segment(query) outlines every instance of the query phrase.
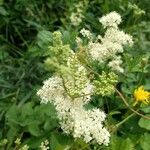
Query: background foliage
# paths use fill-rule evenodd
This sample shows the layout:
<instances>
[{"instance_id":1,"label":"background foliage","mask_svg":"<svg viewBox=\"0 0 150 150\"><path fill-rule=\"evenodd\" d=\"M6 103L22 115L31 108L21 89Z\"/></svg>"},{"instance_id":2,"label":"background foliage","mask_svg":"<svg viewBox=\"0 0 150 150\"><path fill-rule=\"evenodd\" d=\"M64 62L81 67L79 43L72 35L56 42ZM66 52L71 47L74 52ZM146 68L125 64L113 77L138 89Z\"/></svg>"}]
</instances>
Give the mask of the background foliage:
<instances>
[{"instance_id":1,"label":"background foliage","mask_svg":"<svg viewBox=\"0 0 150 150\"><path fill-rule=\"evenodd\" d=\"M114 129L109 148L97 145L88 145L79 140L75 141L70 137L63 134L60 130L55 110L51 105L41 105L36 94L37 89L42 85L42 81L49 77L53 73L47 71L46 67L43 64L47 48L52 42L52 32L59 29L63 34L63 41L70 44L74 47L74 41L76 36L83 27L85 27L96 33L103 32L100 23L98 22L98 18L111 11L117 11L123 18L123 22L120 26L127 32L134 36L134 48L125 50L129 53L124 55L125 74L121 78L119 83L117 86L124 94L130 104L133 102L133 98L132 94L134 89L140 85L144 85L147 90L150 90L150 61L147 56L150 56L150 20L150 10L149 12L150 5L149 0L93 0L90 1L84 13L84 17L82 23L76 27L72 26L69 17L75 6L78 2L78 0L37 0L0 0L0 84L0 149L9 150L16 149L14 142L17 138L21 138L21 145L28 144L31 149L39 149L38 147L43 140L48 139L52 150L63 150L68 146L71 150L88 149L119 150L120 148L124 150L150 150L150 121L144 119L138 116L134 115L125 123ZM108 114L108 120L112 125L117 123L129 116L133 113L127 108L115 93L113 96L104 98L103 102L99 97L93 105L105 108L105 110ZM147 115L150 114L150 107L140 106L141 112ZM144 9L145 13L141 12Z\"/></svg>"}]
</instances>

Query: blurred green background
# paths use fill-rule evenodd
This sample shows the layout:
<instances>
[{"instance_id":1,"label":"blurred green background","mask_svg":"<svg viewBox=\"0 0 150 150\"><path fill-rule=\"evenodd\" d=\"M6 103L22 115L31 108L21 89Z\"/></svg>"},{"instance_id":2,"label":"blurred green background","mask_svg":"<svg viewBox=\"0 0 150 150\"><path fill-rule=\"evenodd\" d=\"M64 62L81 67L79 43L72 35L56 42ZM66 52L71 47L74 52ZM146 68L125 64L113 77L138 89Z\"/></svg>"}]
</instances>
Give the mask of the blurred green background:
<instances>
[{"instance_id":1,"label":"blurred green background","mask_svg":"<svg viewBox=\"0 0 150 150\"><path fill-rule=\"evenodd\" d=\"M23 145L27 143L32 149L38 149L41 142L45 139L50 139L50 146L52 150L60 150L64 148L64 145L71 143L72 138L62 135L58 136L58 122L56 118L56 114L52 105L40 105L39 99L36 95L37 89L41 87L43 80L47 79L52 73L48 72L43 64L48 46L52 43L52 32L59 29L63 34L63 38L64 42L70 44L73 48L76 35L78 35L80 30L84 27L96 33L100 33L104 30L97 19L103 15L111 11L115 11L121 14L123 22L120 27L132 35L135 43L133 48L129 50L125 58L125 65L127 65L131 73L127 75L129 82L127 79L126 84L122 87L127 94L141 74L138 65L142 57L150 56L150 6L150 1L148 0L83 0L83 4L84 6L82 22L77 26L72 25L70 18L72 12L76 11L76 6L81 0L0 0L0 142L0 149L9 150L16 149L14 142L17 137L21 138L22 144ZM150 75L149 68L141 82L150 90ZM143 128L140 132L138 128L139 136L142 132L144 137L148 142L150 135ZM123 130L124 140L129 146L131 141L125 138L128 127ZM85 150L89 148L80 141L73 147L80 150L79 145L85 146ZM139 149L149 150L150 147L145 146L135 148L141 150ZM119 150L119 144L112 150ZM5 144L4 139L8 139ZM64 141L61 143L62 136ZM131 59L132 57L132 61L128 61Z\"/></svg>"}]
</instances>

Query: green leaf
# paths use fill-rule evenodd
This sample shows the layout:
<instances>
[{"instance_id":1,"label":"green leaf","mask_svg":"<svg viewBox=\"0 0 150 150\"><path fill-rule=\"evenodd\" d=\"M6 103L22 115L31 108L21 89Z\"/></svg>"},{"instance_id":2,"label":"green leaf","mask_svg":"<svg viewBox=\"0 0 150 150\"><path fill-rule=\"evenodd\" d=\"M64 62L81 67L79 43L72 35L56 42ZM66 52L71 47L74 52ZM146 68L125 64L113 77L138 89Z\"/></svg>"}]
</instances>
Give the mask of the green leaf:
<instances>
[{"instance_id":1,"label":"green leaf","mask_svg":"<svg viewBox=\"0 0 150 150\"><path fill-rule=\"evenodd\" d=\"M148 133L144 133L144 135L141 140L140 143L141 146L143 150L150 150L150 134Z\"/></svg>"},{"instance_id":2,"label":"green leaf","mask_svg":"<svg viewBox=\"0 0 150 150\"><path fill-rule=\"evenodd\" d=\"M8 12L3 8L5 7L1 7L0 5L0 15L7 16L8 14Z\"/></svg>"},{"instance_id":3,"label":"green leaf","mask_svg":"<svg viewBox=\"0 0 150 150\"><path fill-rule=\"evenodd\" d=\"M38 137L31 137L27 139L26 139L24 143L21 144L26 145L24 144L30 145L28 146L32 149L37 149L37 146L38 148L41 144L41 141L42 143L45 139L41 137L37 138Z\"/></svg>"},{"instance_id":4,"label":"green leaf","mask_svg":"<svg viewBox=\"0 0 150 150\"><path fill-rule=\"evenodd\" d=\"M146 128L144 129L150 130L150 120L142 118L138 121L140 122L138 123L141 128Z\"/></svg>"},{"instance_id":5,"label":"green leaf","mask_svg":"<svg viewBox=\"0 0 150 150\"><path fill-rule=\"evenodd\" d=\"M45 44L49 44L52 40L52 36L51 32L44 30L41 31L40 30L37 36L37 41L39 42L37 42L40 47L43 48L43 45L45 48Z\"/></svg>"},{"instance_id":6,"label":"green leaf","mask_svg":"<svg viewBox=\"0 0 150 150\"><path fill-rule=\"evenodd\" d=\"M45 129L43 130L49 131L57 127L58 126L58 122L56 118L55 120L50 118L50 119L46 121L43 128Z\"/></svg>"},{"instance_id":7,"label":"green leaf","mask_svg":"<svg viewBox=\"0 0 150 150\"><path fill-rule=\"evenodd\" d=\"M7 138L11 141L13 141L18 132L19 132L19 130L21 129L16 126L11 126L7 133Z\"/></svg>"},{"instance_id":8,"label":"green leaf","mask_svg":"<svg viewBox=\"0 0 150 150\"><path fill-rule=\"evenodd\" d=\"M6 118L9 126L19 125L20 126L25 127L25 126L30 124L35 121L33 118L33 112L32 103L27 103L19 107L15 105L14 105L10 108L6 114Z\"/></svg>"},{"instance_id":9,"label":"green leaf","mask_svg":"<svg viewBox=\"0 0 150 150\"><path fill-rule=\"evenodd\" d=\"M150 113L150 107L149 106L145 107L145 104L140 104L143 105L141 108L142 111L146 113Z\"/></svg>"},{"instance_id":10,"label":"green leaf","mask_svg":"<svg viewBox=\"0 0 150 150\"><path fill-rule=\"evenodd\" d=\"M130 138L128 138L124 139L116 136L112 136L110 147L107 148L107 150L121 150L119 149L126 150L135 150L134 146Z\"/></svg>"},{"instance_id":11,"label":"green leaf","mask_svg":"<svg viewBox=\"0 0 150 150\"><path fill-rule=\"evenodd\" d=\"M70 146L73 141L73 139L72 138L59 133L52 133L51 138L50 142L51 140L51 145L50 146L52 150L65 150L65 148L69 147L69 144Z\"/></svg>"},{"instance_id":12,"label":"green leaf","mask_svg":"<svg viewBox=\"0 0 150 150\"><path fill-rule=\"evenodd\" d=\"M1 47L0 56L0 60L2 60L8 57L8 53L2 49L4 47Z\"/></svg>"},{"instance_id":13,"label":"green leaf","mask_svg":"<svg viewBox=\"0 0 150 150\"><path fill-rule=\"evenodd\" d=\"M32 110L33 105L30 101L29 103L24 104L21 109L21 115L23 119L27 118L27 117L32 115L33 113L33 108Z\"/></svg>"},{"instance_id":14,"label":"green leaf","mask_svg":"<svg viewBox=\"0 0 150 150\"><path fill-rule=\"evenodd\" d=\"M41 132L37 124L35 123L37 122L34 122L28 126L28 129L31 134L31 135L36 136L36 137L41 135Z\"/></svg>"},{"instance_id":15,"label":"green leaf","mask_svg":"<svg viewBox=\"0 0 150 150\"><path fill-rule=\"evenodd\" d=\"M19 124L20 113L19 108L15 105L11 106L11 107L6 114L6 119L9 126L10 126L14 125Z\"/></svg>"},{"instance_id":16,"label":"green leaf","mask_svg":"<svg viewBox=\"0 0 150 150\"><path fill-rule=\"evenodd\" d=\"M56 115L56 111L54 106L50 103L46 104L42 104L39 106L35 108L35 113L42 113L47 115L48 116L54 116L55 117Z\"/></svg>"}]
</instances>

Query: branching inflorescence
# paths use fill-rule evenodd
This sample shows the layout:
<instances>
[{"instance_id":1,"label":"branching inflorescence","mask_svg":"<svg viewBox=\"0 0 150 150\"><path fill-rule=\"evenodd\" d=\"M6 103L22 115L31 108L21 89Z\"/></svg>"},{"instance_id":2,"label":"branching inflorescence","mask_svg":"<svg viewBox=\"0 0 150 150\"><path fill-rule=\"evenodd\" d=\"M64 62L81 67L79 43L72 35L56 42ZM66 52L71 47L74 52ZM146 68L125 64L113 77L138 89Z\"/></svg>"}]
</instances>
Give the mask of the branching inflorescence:
<instances>
[{"instance_id":1,"label":"branching inflorescence","mask_svg":"<svg viewBox=\"0 0 150 150\"><path fill-rule=\"evenodd\" d=\"M43 86L37 93L41 99L41 103L46 103L50 102L54 104L55 108L56 108L61 127L64 132L68 134L72 134L75 139L81 138L87 143L91 141L95 141L99 144L109 145L110 135L104 124L106 118L106 114L101 110L97 108L85 109L85 105L91 102L91 95L100 95L104 96L109 95L114 91L114 85L117 81L117 75L113 71L123 72L123 68L121 66L121 57L119 54L123 52L123 46L127 44L132 46L132 39L129 35L118 29L118 25L120 24L121 20L121 16L115 12L111 12L111 13L101 18L100 21L106 30L104 37L98 36L99 40L93 41L92 34L87 29L82 29L80 33L86 38L86 36L89 40L88 44L84 47L87 52L87 56L104 64L108 65L111 69L111 71L107 73L103 72L98 78L92 79L89 76L89 71L87 66L86 68L86 64L82 63L78 57L79 54L75 53L68 45L63 45L61 38L61 33L57 31L53 35L53 46L49 47L50 54L52 54L51 59L50 57L46 60L46 64L50 67L54 69L55 73L52 77L45 81ZM82 44L82 40L80 40L80 44Z\"/></svg>"}]
</instances>

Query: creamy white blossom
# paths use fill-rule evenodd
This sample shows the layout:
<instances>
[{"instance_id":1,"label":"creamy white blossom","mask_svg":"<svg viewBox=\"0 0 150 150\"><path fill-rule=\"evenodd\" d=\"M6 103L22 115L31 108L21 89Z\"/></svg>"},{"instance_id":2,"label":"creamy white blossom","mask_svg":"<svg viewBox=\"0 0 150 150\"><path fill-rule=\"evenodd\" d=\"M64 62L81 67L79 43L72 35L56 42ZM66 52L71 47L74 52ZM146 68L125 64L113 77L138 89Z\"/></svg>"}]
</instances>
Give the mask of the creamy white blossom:
<instances>
[{"instance_id":1,"label":"creamy white blossom","mask_svg":"<svg viewBox=\"0 0 150 150\"><path fill-rule=\"evenodd\" d=\"M102 24L104 27L118 27L116 26L120 24L122 20L120 15L119 14L115 12L112 12L108 14L99 19L99 20Z\"/></svg>"},{"instance_id":2,"label":"creamy white blossom","mask_svg":"<svg viewBox=\"0 0 150 150\"><path fill-rule=\"evenodd\" d=\"M92 99L90 98L94 90L94 86L92 85L87 77L87 70L79 63L75 54L73 53L72 52L72 57L69 57L68 60L67 64L68 72L62 76L61 77L57 75L54 76L45 81L43 86L37 93L37 95L39 95L41 99L41 103L45 103L49 102L53 103L56 107L57 113L58 111L59 118L63 117L64 114L69 111L72 106L77 105L79 106L82 105L86 104Z\"/></svg>"},{"instance_id":3,"label":"creamy white blossom","mask_svg":"<svg viewBox=\"0 0 150 150\"><path fill-rule=\"evenodd\" d=\"M85 17L81 14L83 13L77 12L76 13L72 13L70 17L71 23L75 26L77 26L83 21L81 20Z\"/></svg>"},{"instance_id":4,"label":"creamy white blossom","mask_svg":"<svg viewBox=\"0 0 150 150\"><path fill-rule=\"evenodd\" d=\"M61 127L64 132L68 134L72 134L74 138L81 138L87 143L93 140L100 144L108 145L110 136L108 131L104 128L103 123L104 119L105 121L106 116L104 112L98 109L85 110L84 105L90 102L94 87L90 82L90 81L87 77L87 72L85 68L77 61L77 57L73 54L71 58L68 59L67 66L69 69L70 73L67 74L62 77L57 75L54 76L45 81L43 86L37 93L41 98L41 102L45 103L49 102L53 103L57 111L58 119L59 117Z\"/></svg>"},{"instance_id":5,"label":"creamy white blossom","mask_svg":"<svg viewBox=\"0 0 150 150\"><path fill-rule=\"evenodd\" d=\"M44 81L44 86L37 92L37 96L38 94L41 98L41 103L46 103L50 101L50 102L54 101L57 95L60 96L64 94L64 89L62 85L62 79L56 76L49 78L48 80Z\"/></svg>"},{"instance_id":6,"label":"creamy white blossom","mask_svg":"<svg viewBox=\"0 0 150 150\"><path fill-rule=\"evenodd\" d=\"M44 81L44 86L38 91L38 95L42 98L42 102L46 103L49 101L53 103L56 107L57 113L60 120L61 127L64 131L65 133L72 134L74 138L83 138L84 141L88 143L92 140L94 140L100 144L103 144L108 145L110 136L108 132L103 126L103 121L105 120L106 116L104 112L99 110L100 109L85 110L84 108L84 104L90 101L90 95L86 95L86 93L90 93L93 89L93 87L89 84L91 83L87 83L85 88L83 89L83 93L85 93L85 97L84 95L80 97L72 98L67 95L67 93L63 87L62 79L58 77L51 77L50 79L45 82Z\"/></svg>"},{"instance_id":7,"label":"creamy white blossom","mask_svg":"<svg viewBox=\"0 0 150 150\"><path fill-rule=\"evenodd\" d=\"M48 140L44 140L46 141L41 142L40 148L42 149L40 150L49 150L49 146L47 145L49 145L49 141Z\"/></svg>"},{"instance_id":8,"label":"creamy white blossom","mask_svg":"<svg viewBox=\"0 0 150 150\"><path fill-rule=\"evenodd\" d=\"M92 33L88 30L84 28L82 29L81 29L80 33L81 33L83 37L87 37L88 39L92 39Z\"/></svg>"},{"instance_id":9,"label":"creamy white blossom","mask_svg":"<svg viewBox=\"0 0 150 150\"><path fill-rule=\"evenodd\" d=\"M63 130L67 133L72 133L73 137L76 138L83 138L86 143L91 142L89 141L95 140L98 144L102 145L100 144L108 145L109 141L110 134L109 133L103 125L103 121L105 120L106 116L104 112L99 110L100 109L85 110L84 108L80 107L72 107L72 108L68 114L68 115L65 121L67 121L64 123L62 122L61 126Z\"/></svg>"},{"instance_id":10,"label":"creamy white blossom","mask_svg":"<svg viewBox=\"0 0 150 150\"><path fill-rule=\"evenodd\" d=\"M123 71L125 70L121 67L122 61L120 56L117 57L113 60L109 62L108 66L111 67L112 70L117 71L121 73L125 72Z\"/></svg>"},{"instance_id":11,"label":"creamy white blossom","mask_svg":"<svg viewBox=\"0 0 150 150\"><path fill-rule=\"evenodd\" d=\"M22 147L18 149L20 150L29 150L29 146L27 144Z\"/></svg>"},{"instance_id":12,"label":"creamy white blossom","mask_svg":"<svg viewBox=\"0 0 150 150\"><path fill-rule=\"evenodd\" d=\"M124 46L127 45L132 46L133 44L133 42L132 37L123 31L119 30L118 26L121 22L121 17L118 13L114 12L112 12L107 15L102 17L100 20L100 21L105 29L106 27L106 31L103 37L100 35L98 35L96 42L90 41L88 46L88 50L93 60L97 60L101 62L102 63L108 63L108 59L110 61L108 66L112 68L112 70L118 70L116 71L123 72L123 70L120 66L122 62L120 59L117 59L121 52L122 54L124 50ZM117 65L115 69L115 64Z\"/></svg>"},{"instance_id":13,"label":"creamy white blossom","mask_svg":"<svg viewBox=\"0 0 150 150\"><path fill-rule=\"evenodd\" d=\"M78 92L80 92L80 96L79 94L76 98L73 94L74 97L71 97L71 96L67 90L65 86L64 88L65 85L63 85L63 79L57 76L54 76L45 81L43 86L37 93L37 95L39 95L41 99L41 103L45 103L49 102L54 103L54 104L56 107L56 109L62 113L64 113L64 111L68 111L71 107L71 105L81 105L85 104L90 101L90 97L93 91L93 86L89 83L88 82L86 83L84 88L80 91L76 90ZM67 82L73 82L72 84L75 82L70 80ZM70 89L69 89L70 91L72 90ZM71 79L70 77L69 79Z\"/></svg>"},{"instance_id":14,"label":"creamy white blossom","mask_svg":"<svg viewBox=\"0 0 150 150\"><path fill-rule=\"evenodd\" d=\"M41 99L41 103L53 103L56 109L58 117L60 121L61 128L65 133L70 134L75 138L82 138L86 143L94 141L100 144L109 145L110 135L104 125L104 122L106 118L106 114L101 110L97 108L89 109L85 109L85 105L91 101L91 97L95 91L103 96L111 94L114 89L113 84L117 81L116 76L113 72L109 74L103 73L99 76L99 80L93 81L91 82L88 76L88 72L85 66L78 60L78 56L69 48L69 55L64 59L66 60L62 70L54 75L52 77L45 81L43 86L37 93ZM95 42L90 31L83 28L80 32L83 36L89 39L88 47L88 51L92 59L96 60L102 63L106 63L113 71L118 71L123 73L123 68L121 67L122 61L120 53L123 53L125 45L133 45L132 37L119 29L118 26L121 22L121 17L117 12L112 12L107 15L101 18L100 21L106 30L104 36L98 35ZM81 21L76 14L72 14L74 19L75 17L76 19L75 23L79 23ZM77 37L77 44L82 44L82 40ZM83 14L78 7L77 12ZM99 87L97 89L94 87Z\"/></svg>"},{"instance_id":15,"label":"creamy white blossom","mask_svg":"<svg viewBox=\"0 0 150 150\"><path fill-rule=\"evenodd\" d=\"M76 40L75 40L77 44L77 45L81 45L83 42L81 38L80 37L76 37Z\"/></svg>"},{"instance_id":16,"label":"creamy white blossom","mask_svg":"<svg viewBox=\"0 0 150 150\"><path fill-rule=\"evenodd\" d=\"M74 7L75 10L71 13L70 18L70 22L71 20L72 25L77 26L81 23L83 18L84 18L83 12L84 8L84 4L83 1L78 2L80 3L75 4L75 9Z\"/></svg>"},{"instance_id":17,"label":"creamy white blossom","mask_svg":"<svg viewBox=\"0 0 150 150\"><path fill-rule=\"evenodd\" d=\"M123 31L120 31L119 28L108 28L105 33L104 37L102 39L102 43L106 43L104 42L108 41L120 44L122 46L128 44L132 46L133 43L132 38L131 36L127 34Z\"/></svg>"},{"instance_id":18,"label":"creamy white blossom","mask_svg":"<svg viewBox=\"0 0 150 150\"><path fill-rule=\"evenodd\" d=\"M107 29L105 34L103 38L99 38L101 39L101 42L90 42L88 47L92 58L99 61L103 62L113 57L119 53L122 53L123 51L123 46L129 44L127 45L131 45L133 44L132 37L127 34L126 34L122 31L117 30L119 29L112 28L108 28L110 29Z\"/></svg>"}]
</instances>

